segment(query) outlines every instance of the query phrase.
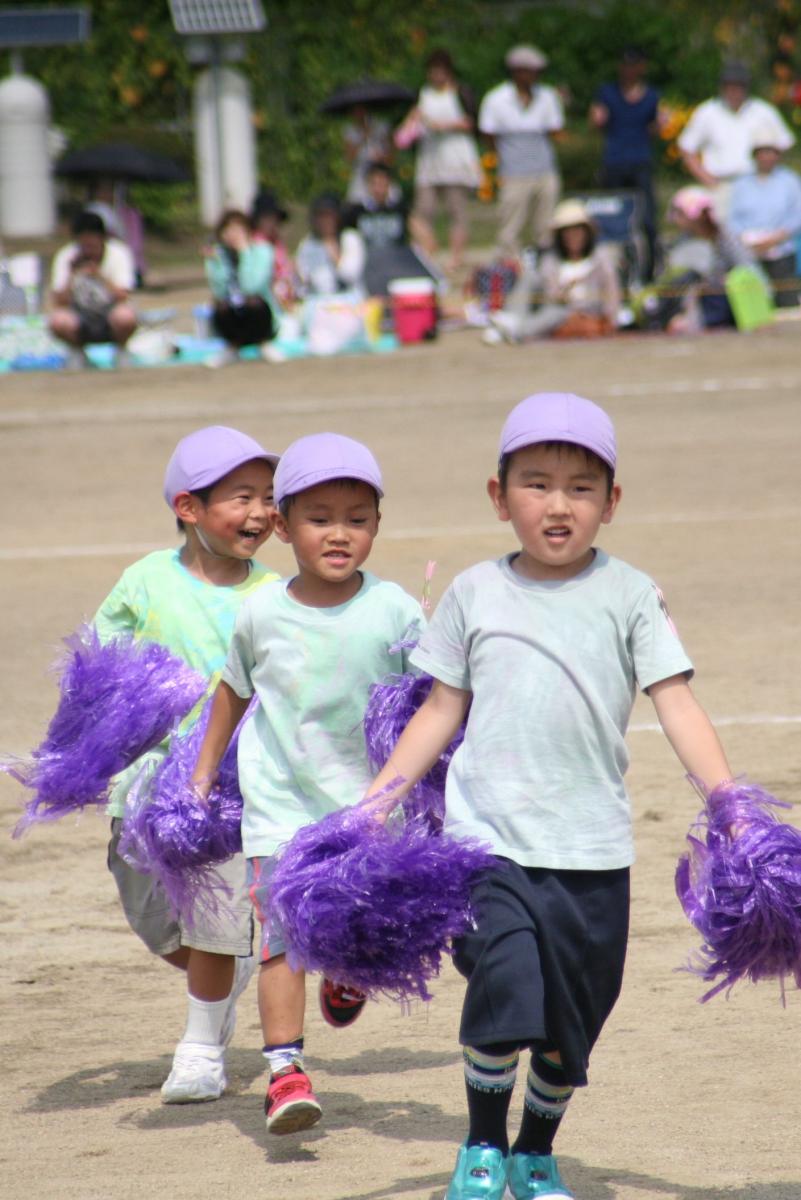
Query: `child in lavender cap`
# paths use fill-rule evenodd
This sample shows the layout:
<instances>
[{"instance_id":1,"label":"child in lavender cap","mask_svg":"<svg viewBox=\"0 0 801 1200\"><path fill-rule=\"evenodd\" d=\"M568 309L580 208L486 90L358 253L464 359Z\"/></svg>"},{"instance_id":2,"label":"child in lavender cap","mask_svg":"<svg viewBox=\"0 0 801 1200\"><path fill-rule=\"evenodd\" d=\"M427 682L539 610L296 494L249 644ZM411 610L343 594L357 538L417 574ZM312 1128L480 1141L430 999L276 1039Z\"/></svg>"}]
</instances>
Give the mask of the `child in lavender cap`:
<instances>
[{"instance_id":1,"label":"child in lavender cap","mask_svg":"<svg viewBox=\"0 0 801 1200\"><path fill-rule=\"evenodd\" d=\"M155 551L127 568L93 619L101 642L125 634L164 645L206 679L212 692L224 664L235 618L241 604L265 583L279 578L253 559L274 528L273 475L278 459L247 434L225 426L207 426L180 440L166 467L163 497L177 521L182 540L180 547ZM186 974L187 1022L161 1093L164 1103L210 1102L221 1098L226 1086L224 1055L234 1031L236 1001L253 973L252 922L242 854L220 868L234 898L222 917L213 920L199 911L191 921L176 918L162 889L147 875L134 870L118 852L130 787L162 762L169 749L168 740L115 778L108 807L112 823L108 860L128 922L150 951ZM186 731L199 715L200 705L186 719L181 731Z\"/></svg>"},{"instance_id":2,"label":"child in lavender cap","mask_svg":"<svg viewBox=\"0 0 801 1200\"><path fill-rule=\"evenodd\" d=\"M450 742L471 705L464 742L454 755L447 778L445 830L452 835L478 838L491 845L499 861L479 882L473 898L478 925L455 945L455 964L467 980L461 1027L469 1124L446 1200L497 1200L569 1196L551 1152L554 1136L575 1087L585 1085L590 1051L620 991L627 939L632 838L630 808L623 781L628 759L624 738L637 687L648 693L664 731L686 771L711 789L731 776L715 731L689 689L692 667L652 579L593 545L600 527L612 521L622 493L615 480L616 442L608 414L589 401L570 394L546 393L529 396L511 412L502 431L498 470L487 490L499 519L511 523L521 548L497 561L480 563L458 576L447 591L410 661L435 678L430 697L410 722L370 794L401 777L409 789ZM507 1116L520 1053L530 1049L522 1124L510 1149Z\"/></svg>"},{"instance_id":3,"label":"child in lavender cap","mask_svg":"<svg viewBox=\"0 0 801 1200\"><path fill-rule=\"evenodd\" d=\"M298 439L284 454L275 475L276 534L292 547L297 564L296 575L265 587L241 610L194 774L194 785L207 796L224 751L254 692L260 704L240 734L238 746L239 783L243 795L242 842L248 865L251 898L262 926L259 1007L270 1079L265 1106L268 1133L290 1134L315 1124L322 1112L303 1068L305 976L287 965L283 933L268 911L268 885L276 852L298 829L360 798L370 780L362 722L371 685L407 667L406 639L417 640L424 619L420 605L397 586L362 570L378 531L383 484L378 464L365 445L337 434L323 433ZM319 998L324 1019L337 1028L352 1024L364 1006L365 996L323 979Z\"/></svg>"}]
</instances>

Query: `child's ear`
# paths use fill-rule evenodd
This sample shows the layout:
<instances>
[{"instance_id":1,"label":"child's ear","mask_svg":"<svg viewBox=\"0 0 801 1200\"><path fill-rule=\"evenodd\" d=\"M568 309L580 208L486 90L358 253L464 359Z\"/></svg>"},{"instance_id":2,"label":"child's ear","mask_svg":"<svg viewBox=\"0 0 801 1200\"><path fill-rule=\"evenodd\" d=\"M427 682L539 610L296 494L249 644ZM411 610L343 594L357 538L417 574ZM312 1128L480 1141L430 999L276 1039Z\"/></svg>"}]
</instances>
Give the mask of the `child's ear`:
<instances>
[{"instance_id":1,"label":"child's ear","mask_svg":"<svg viewBox=\"0 0 801 1200\"><path fill-rule=\"evenodd\" d=\"M500 521L510 521L510 516L505 493L497 476L492 476L487 483L487 492Z\"/></svg>"},{"instance_id":2,"label":"child's ear","mask_svg":"<svg viewBox=\"0 0 801 1200\"><path fill-rule=\"evenodd\" d=\"M288 545L291 541L289 530L285 517L276 508L273 526L273 531L278 539Z\"/></svg>"},{"instance_id":3,"label":"child's ear","mask_svg":"<svg viewBox=\"0 0 801 1200\"><path fill-rule=\"evenodd\" d=\"M173 501L173 508L176 516L186 524L191 524L193 525L197 523L197 515L198 497L194 496L190 493L185 491L177 494Z\"/></svg>"},{"instance_id":4,"label":"child's ear","mask_svg":"<svg viewBox=\"0 0 801 1200\"><path fill-rule=\"evenodd\" d=\"M618 505L622 496L622 490L619 484L615 483L612 488L605 507L601 521L602 525L611 523Z\"/></svg>"}]
</instances>

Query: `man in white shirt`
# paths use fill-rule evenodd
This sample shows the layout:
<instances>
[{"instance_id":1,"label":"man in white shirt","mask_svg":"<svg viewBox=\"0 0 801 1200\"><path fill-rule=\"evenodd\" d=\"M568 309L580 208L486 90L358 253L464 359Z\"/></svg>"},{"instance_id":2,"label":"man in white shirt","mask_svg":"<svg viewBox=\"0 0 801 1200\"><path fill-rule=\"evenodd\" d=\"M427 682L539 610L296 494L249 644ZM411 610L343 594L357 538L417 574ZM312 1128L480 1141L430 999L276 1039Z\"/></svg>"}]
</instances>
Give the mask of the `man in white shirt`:
<instances>
[{"instance_id":1,"label":"man in white shirt","mask_svg":"<svg viewBox=\"0 0 801 1200\"><path fill-rule=\"evenodd\" d=\"M54 259L51 274L51 295L53 307L49 322L50 331L73 348L72 365L86 365L84 348L88 343L113 342L118 346L118 361L137 325L137 317L127 298L135 285L135 266L130 249L118 239L108 238L102 218L94 212L85 211L79 214L73 225L74 240L59 250Z\"/></svg>"},{"instance_id":2,"label":"man in white shirt","mask_svg":"<svg viewBox=\"0 0 801 1200\"><path fill-rule=\"evenodd\" d=\"M777 109L766 101L750 95L750 71L741 63L731 62L724 65L720 80L720 96L706 101L696 108L677 142L687 171L704 187L714 190L716 195L716 208L721 216L725 216L729 198L730 185L736 179L753 171L752 149L756 132L771 128L776 147L784 151L794 144L795 139Z\"/></svg>"},{"instance_id":3,"label":"man in white shirt","mask_svg":"<svg viewBox=\"0 0 801 1200\"><path fill-rule=\"evenodd\" d=\"M549 60L537 47L521 45L511 48L504 61L512 78L490 90L482 101L478 120L479 130L498 154L499 194L499 226L497 246L499 255L517 257L521 249L520 236L530 221L531 243L540 248L547 248L551 240L551 221L560 191L560 181L551 139L564 125L563 107L555 88L539 83L539 76Z\"/></svg>"}]
</instances>

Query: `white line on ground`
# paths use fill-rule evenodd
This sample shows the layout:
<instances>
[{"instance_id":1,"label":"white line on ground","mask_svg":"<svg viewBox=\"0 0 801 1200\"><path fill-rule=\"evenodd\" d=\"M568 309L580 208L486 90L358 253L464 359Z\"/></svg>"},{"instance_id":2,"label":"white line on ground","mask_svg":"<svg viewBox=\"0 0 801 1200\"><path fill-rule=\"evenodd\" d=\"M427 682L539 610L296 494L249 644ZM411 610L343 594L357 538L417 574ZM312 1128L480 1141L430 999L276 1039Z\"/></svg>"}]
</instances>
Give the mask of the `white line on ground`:
<instances>
[{"instance_id":1,"label":"white line on ground","mask_svg":"<svg viewBox=\"0 0 801 1200\"><path fill-rule=\"evenodd\" d=\"M105 406L79 406L54 409L48 406L13 409L0 413L0 427L49 426L112 423L131 423L184 420L194 418L219 416L221 403L190 401L169 403L163 400L144 403L116 403ZM225 398L226 416L315 414L336 411L415 410L452 406L455 397L447 392L441 395L364 396L308 399L299 398L277 401L263 395L253 400ZM801 390L801 375L775 378L763 377L681 379L600 386L593 390L593 398L696 394L735 392ZM459 399L460 407L508 406L509 398L502 394Z\"/></svg>"}]
</instances>

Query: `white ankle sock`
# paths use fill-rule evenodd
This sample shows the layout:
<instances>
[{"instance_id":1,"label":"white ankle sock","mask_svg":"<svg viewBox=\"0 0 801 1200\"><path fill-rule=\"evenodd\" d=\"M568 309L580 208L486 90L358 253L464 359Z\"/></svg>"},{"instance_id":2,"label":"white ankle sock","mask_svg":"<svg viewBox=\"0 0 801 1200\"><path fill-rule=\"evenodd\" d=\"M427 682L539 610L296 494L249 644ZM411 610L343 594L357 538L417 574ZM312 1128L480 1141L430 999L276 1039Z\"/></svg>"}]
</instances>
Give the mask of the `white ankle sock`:
<instances>
[{"instance_id":1,"label":"white ankle sock","mask_svg":"<svg viewBox=\"0 0 801 1200\"><path fill-rule=\"evenodd\" d=\"M222 1044L222 1027L229 1004L230 997L217 1001L204 1001L187 993L188 1010L186 1027L182 1040L200 1044L218 1046Z\"/></svg>"}]
</instances>

